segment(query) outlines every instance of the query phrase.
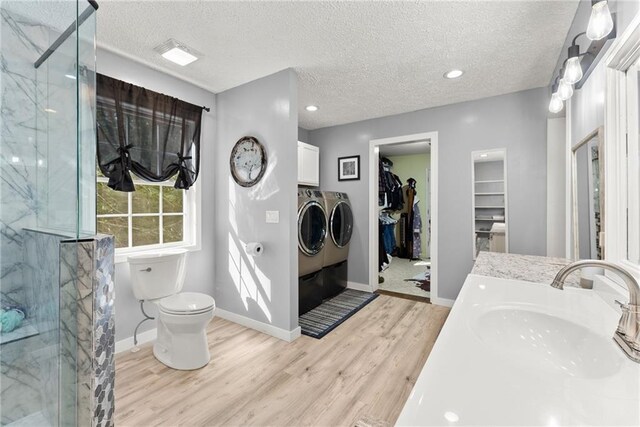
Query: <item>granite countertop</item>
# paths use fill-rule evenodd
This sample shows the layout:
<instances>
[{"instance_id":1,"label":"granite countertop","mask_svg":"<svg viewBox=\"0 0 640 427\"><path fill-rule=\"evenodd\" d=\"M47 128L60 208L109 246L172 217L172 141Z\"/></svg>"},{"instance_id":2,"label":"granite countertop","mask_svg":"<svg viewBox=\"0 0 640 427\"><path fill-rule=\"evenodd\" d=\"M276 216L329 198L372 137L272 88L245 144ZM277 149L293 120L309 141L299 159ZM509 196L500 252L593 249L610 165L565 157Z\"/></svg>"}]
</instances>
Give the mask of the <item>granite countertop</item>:
<instances>
[{"instance_id":1,"label":"granite countertop","mask_svg":"<svg viewBox=\"0 0 640 427\"><path fill-rule=\"evenodd\" d=\"M557 258L538 256L511 254L506 253L486 252L482 251L478 255L473 268L471 274L500 278L520 280L539 283L551 283L559 270L572 261L562 258ZM579 282L579 277L577 273L573 273L567 281L567 284L572 284L577 285Z\"/></svg>"}]
</instances>

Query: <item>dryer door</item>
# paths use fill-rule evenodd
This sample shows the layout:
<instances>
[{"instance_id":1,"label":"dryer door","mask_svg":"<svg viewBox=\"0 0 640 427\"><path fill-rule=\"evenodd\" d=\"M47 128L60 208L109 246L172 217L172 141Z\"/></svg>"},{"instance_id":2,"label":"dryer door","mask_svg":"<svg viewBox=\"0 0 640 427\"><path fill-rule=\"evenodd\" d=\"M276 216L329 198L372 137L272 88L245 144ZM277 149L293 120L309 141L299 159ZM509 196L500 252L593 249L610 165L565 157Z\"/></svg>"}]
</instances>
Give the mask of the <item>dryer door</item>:
<instances>
[{"instance_id":1,"label":"dryer door","mask_svg":"<svg viewBox=\"0 0 640 427\"><path fill-rule=\"evenodd\" d=\"M325 243L327 232L327 220L325 211L321 204L316 201L309 201L302 206L298 213L298 231L299 247L301 251L307 255L312 256L317 255L322 249Z\"/></svg>"},{"instance_id":2,"label":"dryer door","mask_svg":"<svg viewBox=\"0 0 640 427\"><path fill-rule=\"evenodd\" d=\"M330 224L331 237L335 245L340 248L345 247L350 241L353 230L353 216L350 204L344 201L339 201L334 207L331 213Z\"/></svg>"}]
</instances>

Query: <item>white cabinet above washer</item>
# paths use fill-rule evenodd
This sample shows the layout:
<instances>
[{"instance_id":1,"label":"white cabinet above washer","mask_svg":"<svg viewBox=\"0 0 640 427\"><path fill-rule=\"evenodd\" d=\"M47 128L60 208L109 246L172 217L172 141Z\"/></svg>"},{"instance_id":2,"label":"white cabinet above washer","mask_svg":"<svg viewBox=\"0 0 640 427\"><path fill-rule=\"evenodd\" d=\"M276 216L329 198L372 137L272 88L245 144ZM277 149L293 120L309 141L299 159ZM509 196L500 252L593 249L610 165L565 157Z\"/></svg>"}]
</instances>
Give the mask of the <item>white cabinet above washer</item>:
<instances>
[{"instance_id":1,"label":"white cabinet above washer","mask_svg":"<svg viewBox=\"0 0 640 427\"><path fill-rule=\"evenodd\" d=\"M311 186L319 187L319 147L314 146L300 141L298 141L298 185Z\"/></svg>"}]
</instances>

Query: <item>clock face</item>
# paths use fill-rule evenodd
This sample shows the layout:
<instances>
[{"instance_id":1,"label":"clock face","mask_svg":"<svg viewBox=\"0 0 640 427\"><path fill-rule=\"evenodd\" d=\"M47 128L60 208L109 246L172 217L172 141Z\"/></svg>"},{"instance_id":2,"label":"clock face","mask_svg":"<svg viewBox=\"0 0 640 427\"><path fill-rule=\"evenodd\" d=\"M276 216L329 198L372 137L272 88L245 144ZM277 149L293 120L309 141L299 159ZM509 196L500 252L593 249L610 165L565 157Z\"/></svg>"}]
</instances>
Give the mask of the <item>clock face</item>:
<instances>
[{"instance_id":1,"label":"clock face","mask_svg":"<svg viewBox=\"0 0 640 427\"><path fill-rule=\"evenodd\" d=\"M235 145L232 151L230 159L230 167L233 178L238 184L244 187L249 187L254 185L263 177L266 167L266 158L265 149L256 138L247 136L240 139Z\"/></svg>"}]
</instances>

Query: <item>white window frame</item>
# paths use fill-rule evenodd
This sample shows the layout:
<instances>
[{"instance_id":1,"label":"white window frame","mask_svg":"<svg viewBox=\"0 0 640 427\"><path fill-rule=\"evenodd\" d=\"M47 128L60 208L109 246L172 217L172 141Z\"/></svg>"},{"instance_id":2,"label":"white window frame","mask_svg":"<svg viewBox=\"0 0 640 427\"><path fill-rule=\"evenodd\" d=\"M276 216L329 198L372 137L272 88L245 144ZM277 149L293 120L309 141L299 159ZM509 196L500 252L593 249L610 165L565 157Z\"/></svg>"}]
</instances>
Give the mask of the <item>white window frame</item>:
<instances>
[{"instance_id":1,"label":"white window frame","mask_svg":"<svg viewBox=\"0 0 640 427\"><path fill-rule=\"evenodd\" d=\"M630 180L628 176L629 170L636 174L640 168L637 152L639 145L637 115L638 104L637 95L629 96L631 90L637 94L637 84L627 82L627 72L640 58L640 13L633 20L624 32L614 42L604 58L606 70L605 133L604 155L605 165L605 259L619 264L640 279L640 264L629 259L628 253L637 254L640 249L640 237L637 218L634 223L632 218L627 219L628 211L633 216L639 216L637 195L640 195L638 180ZM636 114L627 115L631 108ZM633 128L634 132L627 131Z\"/></svg>"},{"instance_id":2,"label":"white window frame","mask_svg":"<svg viewBox=\"0 0 640 427\"><path fill-rule=\"evenodd\" d=\"M162 243L162 231L160 234L161 243L150 245L116 248L115 253L115 263L126 262L128 256L141 253L152 252L156 253L165 251L169 252L178 248L192 251L201 250L200 235L201 235L200 218L200 204L201 196L199 183L195 183L190 189L185 191L183 202L183 240L179 242ZM153 216L160 216L159 226L161 231L163 224L163 216L172 216L172 213L132 213L132 202L133 192L127 193L128 201L128 212L125 214L97 214L95 218L123 217L128 219L128 242L132 240L132 218L136 217ZM173 186L172 182L164 182L158 183L142 181L134 177L134 185L154 185L162 187ZM98 177L96 182L107 183L109 178L103 177ZM162 198L160 195L160 201L159 212L162 212ZM181 214L175 214L176 217Z\"/></svg>"}]
</instances>

